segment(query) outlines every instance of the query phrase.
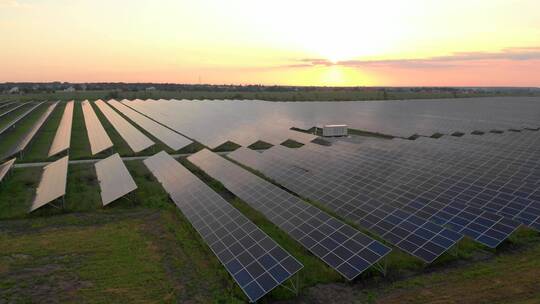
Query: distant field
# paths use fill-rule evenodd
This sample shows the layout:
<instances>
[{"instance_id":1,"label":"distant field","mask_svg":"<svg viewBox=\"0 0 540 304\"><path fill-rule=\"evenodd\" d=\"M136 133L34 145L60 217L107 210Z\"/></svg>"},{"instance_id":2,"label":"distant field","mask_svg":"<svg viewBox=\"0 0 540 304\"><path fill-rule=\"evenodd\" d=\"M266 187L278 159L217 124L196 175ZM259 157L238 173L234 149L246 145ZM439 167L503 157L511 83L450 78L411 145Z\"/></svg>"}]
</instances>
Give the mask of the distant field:
<instances>
[{"instance_id":1,"label":"distant field","mask_svg":"<svg viewBox=\"0 0 540 304\"><path fill-rule=\"evenodd\" d=\"M0 95L0 100L35 101L48 100L52 101L59 100L83 100L87 99L91 100L102 99L170 99L174 98L179 99L252 99L275 101L340 101L363 100L406 99L421 99L444 98L469 97L498 96L506 96L499 94L484 93L466 94L418 92L394 92L390 91L386 93L379 91L356 91L350 90L328 91L295 91L273 92L223 92L201 91L157 91L86 91L66 92L60 91L52 93L46 93L19 95Z\"/></svg>"}]
</instances>

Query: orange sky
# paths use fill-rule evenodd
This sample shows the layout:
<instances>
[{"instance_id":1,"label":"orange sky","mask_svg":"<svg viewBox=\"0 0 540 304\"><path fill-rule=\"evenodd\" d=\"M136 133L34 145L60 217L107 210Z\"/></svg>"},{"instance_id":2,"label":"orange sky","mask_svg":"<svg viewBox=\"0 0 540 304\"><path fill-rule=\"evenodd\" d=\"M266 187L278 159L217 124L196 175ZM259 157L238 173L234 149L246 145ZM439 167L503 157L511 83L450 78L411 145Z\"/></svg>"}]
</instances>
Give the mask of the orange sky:
<instances>
[{"instance_id":1,"label":"orange sky","mask_svg":"<svg viewBox=\"0 0 540 304\"><path fill-rule=\"evenodd\" d=\"M110 1L96 0L0 0L0 81L51 81L94 82L101 81L242 84L407 86L413 85L498 86L540 86L540 0L474 0L434 1L420 0L398 1L305 1L201 0L195 1L173 0L168 1L128 0Z\"/></svg>"}]
</instances>

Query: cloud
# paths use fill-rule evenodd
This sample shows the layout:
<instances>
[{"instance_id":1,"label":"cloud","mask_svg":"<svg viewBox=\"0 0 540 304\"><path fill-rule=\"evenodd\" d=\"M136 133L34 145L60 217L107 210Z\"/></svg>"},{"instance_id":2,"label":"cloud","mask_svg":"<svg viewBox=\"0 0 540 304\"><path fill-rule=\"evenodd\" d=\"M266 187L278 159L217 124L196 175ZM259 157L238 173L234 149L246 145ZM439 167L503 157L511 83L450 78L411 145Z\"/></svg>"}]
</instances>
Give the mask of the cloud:
<instances>
[{"instance_id":1,"label":"cloud","mask_svg":"<svg viewBox=\"0 0 540 304\"><path fill-rule=\"evenodd\" d=\"M540 60L540 47L515 47L504 49L498 52L458 52L445 56L438 56L423 58L376 60L347 60L336 62L321 58L307 58L296 60L296 63L287 66L285 67L296 68L320 66L334 66L357 67L390 67L413 68L445 68L462 65L464 62L504 60L515 61Z\"/></svg>"}]
</instances>

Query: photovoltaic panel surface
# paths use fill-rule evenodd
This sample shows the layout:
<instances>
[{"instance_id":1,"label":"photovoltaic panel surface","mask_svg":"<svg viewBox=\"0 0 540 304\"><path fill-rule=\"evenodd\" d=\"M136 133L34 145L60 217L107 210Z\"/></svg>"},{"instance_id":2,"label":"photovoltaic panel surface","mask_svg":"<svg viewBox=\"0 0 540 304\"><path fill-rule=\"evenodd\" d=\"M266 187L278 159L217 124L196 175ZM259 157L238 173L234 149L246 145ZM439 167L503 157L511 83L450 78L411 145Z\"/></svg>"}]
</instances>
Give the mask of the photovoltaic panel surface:
<instances>
[{"instance_id":1,"label":"photovoltaic panel surface","mask_svg":"<svg viewBox=\"0 0 540 304\"><path fill-rule=\"evenodd\" d=\"M44 167L40 183L36 191L36 195L29 211L30 212L34 211L39 208L65 195L66 189L68 162L68 156L66 156Z\"/></svg>"},{"instance_id":2,"label":"photovoltaic panel surface","mask_svg":"<svg viewBox=\"0 0 540 304\"><path fill-rule=\"evenodd\" d=\"M254 100L247 101L199 100L192 101L188 100L149 100L145 101L135 100L123 102L128 106L182 134L194 139L212 148L219 146L227 141L231 141L243 146L248 146L260 140L274 145L279 144L288 139L292 139L304 143L313 140L316 136L291 130L292 124L287 120L287 116L275 111L273 104Z\"/></svg>"},{"instance_id":3,"label":"photovoltaic panel surface","mask_svg":"<svg viewBox=\"0 0 540 304\"><path fill-rule=\"evenodd\" d=\"M0 130L0 135L2 134L12 127L29 114L43 103L44 102L40 102L29 106L31 107L13 119L6 125L2 128Z\"/></svg>"},{"instance_id":4,"label":"photovoltaic panel surface","mask_svg":"<svg viewBox=\"0 0 540 304\"><path fill-rule=\"evenodd\" d=\"M126 142L135 153L139 152L148 148L154 144L154 142L132 125L102 100L97 100L95 103L96 105L113 126Z\"/></svg>"},{"instance_id":5,"label":"photovoltaic panel surface","mask_svg":"<svg viewBox=\"0 0 540 304\"><path fill-rule=\"evenodd\" d=\"M392 141L384 146L372 147L375 151L367 147L356 147L353 151L361 150L382 157L389 151L393 153L387 156L387 164L396 161L401 164L414 164L414 168L394 168L392 175L387 176L392 182L400 181L402 187L408 187L412 195L421 195L444 201L448 203L466 205L470 208L479 208L524 224L536 229L540 229L540 195L535 199L535 193L540 194L538 182L540 175L540 157L535 147L540 147L540 133L531 131L525 131L521 133L493 134L479 136L471 135L460 138L451 137L438 139L420 139L416 141ZM399 176L406 175L406 179ZM399 150L399 155L394 152Z\"/></svg>"},{"instance_id":6,"label":"photovoltaic panel surface","mask_svg":"<svg viewBox=\"0 0 540 304\"><path fill-rule=\"evenodd\" d=\"M293 127L306 129L327 124L347 124L350 128L402 137L409 137L415 134L429 136L436 134L452 134L456 132L470 133L477 130L482 131L534 128L540 127L540 103L538 97L488 97L484 98L465 98L418 100L393 100L326 102L271 102L256 100L182 100L136 101L126 102L127 105L180 133L196 140L213 149L229 140L244 146L248 146L256 141L261 140L275 145L289 138L301 136L295 131L289 130ZM303 144L312 140L303 141L299 139ZM308 133L303 136L313 136Z\"/></svg>"},{"instance_id":7,"label":"photovoltaic panel surface","mask_svg":"<svg viewBox=\"0 0 540 304\"><path fill-rule=\"evenodd\" d=\"M384 151L366 147L361 152L351 153L341 151L337 149L312 145L301 148L299 152L287 149L281 157L295 157L307 167L314 161L320 162L319 168L310 167L314 170L324 170L326 175L331 175L337 179L346 180L362 193L384 204L394 206L413 214L468 236L490 247L495 247L507 238L513 231L519 227L520 223L460 202L451 201L444 197L439 196L440 189L429 186L421 187L425 181L431 179L430 173L440 170L435 164L431 164L424 161L415 162L407 157L403 158L400 151ZM331 162L326 160L333 158Z\"/></svg>"},{"instance_id":8,"label":"photovoltaic panel surface","mask_svg":"<svg viewBox=\"0 0 540 304\"><path fill-rule=\"evenodd\" d=\"M163 151L145 160L144 163L169 194L171 198L201 236L244 292L251 302L256 301L292 276L304 266L282 248L247 218L169 155Z\"/></svg>"},{"instance_id":9,"label":"photovoltaic panel surface","mask_svg":"<svg viewBox=\"0 0 540 304\"><path fill-rule=\"evenodd\" d=\"M229 190L261 213L318 257L350 281L390 252L390 248L347 225L267 181L251 173L211 151L205 149L187 158L208 174L218 180Z\"/></svg>"},{"instance_id":10,"label":"photovoltaic panel surface","mask_svg":"<svg viewBox=\"0 0 540 304\"><path fill-rule=\"evenodd\" d=\"M7 117L8 114L20 108L25 105L24 103L20 103L20 104L13 106L15 107L10 108L4 112L0 114L0 118L5 117ZM11 105L11 104L12 103L8 104ZM6 106L8 105L3 105Z\"/></svg>"},{"instance_id":11,"label":"photovoltaic panel surface","mask_svg":"<svg viewBox=\"0 0 540 304\"><path fill-rule=\"evenodd\" d=\"M73 117L74 101L69 101L64 108L64 112L59 125L57 131L50 148L48 155L50 157L68 149L69 149L70 145L71 133Z\"/></svg>"},{"instance_id":12,"label":"photovoltaic panel surface","mask_svg":"<svg viewBox=\"0 0 540 304\"><path fill-rule=\"evenodd\" d=\"M10 160L5 162L0 165L0 183L4 179L7 174L12 167L16 160L16 158L14 158Z\"/></svg>"},{"instance_id":13,"label":"photovoltaic panel surface","mask_svg":"<svg viewBox=\"0 0 540 304\"><path fill-rule=\"evenodd\" d=\"M7 107L11 105L16 103L17 102L2 101L4 102L0 102L0 109L6 108Z\"/></svg>"},{"instance_id":14,"label":"photovoltaic panel surface","mask_svg":"<svg viewBox=\"0 0 540 304\"><path fill-rule=\"evenodd\" d=\"M112 202L137 189L137 186L123 162L118 153L96 162L95 167L101 191L101 197L103 206L105 206Z\"/></svg>"},{"instance_id":15,"label":"photovoltaic panel surface","mask_svg":"<svg viewBox=\"0 0 540 304\"><path fill-rule=\"evenodd\" d=\"M459 234L395 207L388 205L384 205L360 193L355 189L351 189L340 183L330 182L326 177L319 174L313 174L310 170L283 160L266 157L262 154L248 149L240 148L229 154L232 159L258 170L292 191L301 195L319 202L339 215L356 223L368 230L379 235L387 241L405 251L427 262L431 262L454 245L463 237Z\"/></svg>"},{"instance_id":16,"label":"photovoltaic panel surface","mask_svg":"<svg viewBox=\"0 0 540 304\"><path fill-rule=\"evenodd\" d=\"M179 150L188 145L192 143L192 141L181 135L169 129L149 118L143 115L128 107L122 103L115 100L109 100L108 103L116 109L149 133L155 137L175 151Z\"/></svg>"},{"instance_id":17,"label":"photovoltaic panel surface","mask_svg":"<svg viewBox=\"0 0 540 304\"><path fill-rule=\"evenodd\" d=\"M29 131L12 147L10 151L5 154L2 158L6 158L14 155L25 150L26 148L49 117L50 115L57 106L58 102L50 104L46 110L35 123L34 123Z\"/></svg>"},{"instance_id":18,"label":"photovoltaic panel surface","mask_svg":"<svg viewBox=\"0 0 540 304\"><path fill-rule=\"evenodd\" d=\"M92 156L112 147L113 144L102 125L95 113L89 101L87 100L82 102L82 107L85 124L90 144Z\"/></svg>"}]
</instances>

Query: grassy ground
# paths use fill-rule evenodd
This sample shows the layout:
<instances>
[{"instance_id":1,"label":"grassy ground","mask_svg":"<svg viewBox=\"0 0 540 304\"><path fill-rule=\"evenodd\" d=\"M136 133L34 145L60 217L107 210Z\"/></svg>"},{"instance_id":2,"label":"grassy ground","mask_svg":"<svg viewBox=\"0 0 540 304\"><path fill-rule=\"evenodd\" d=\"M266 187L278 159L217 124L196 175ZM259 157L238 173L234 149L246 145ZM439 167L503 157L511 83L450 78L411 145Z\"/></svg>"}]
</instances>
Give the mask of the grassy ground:
<instances>
[{"instance_id":1,"label":"grassy ground","mask_svg":"<svg viewBox=\"0 0 540 304\"><path fill-rule=\"evenodd\" d=\"M34 302L135 303L166 302L171 303L183 298L189 299L194 303L206 303L213 300L233 298L222 292L227 287L214 262L207 261L208 253L198 242L194 242L189 228L179 223L179 219L171 212L132 211L127 213L109 212L105 214L66 215L13 223L7 228L3 227L0 239L0 301L13 303Z\"/></svg>"},{"instance_id":2,"label":"grassy ground","mask_svg":"<svg viewBox=\"0 0 540 304\"><path fill-rule=\"evenodd\" d=\"M485 261L467 264L409 278L392 283L385 287L371 291L369 297L365 294L359 298L365 301L370 298L376 300L371 302L384 303L540 303L540 239L538 233L522 229L495 254Z\"/></svg>"},{"instance_id":3,"label":"grassy ground","mask_svg":"<svg viewBox=\"0 0 540 304\"><path fill-rule=\"evenodd\" d=\"M381 292L376 298L378 303L536 303L540 302L540 243L522 252L514 252L507 254L502 254L489 261L449 270L412 278L392 284L388 289Z\"/></svg>"}]
</instances>

